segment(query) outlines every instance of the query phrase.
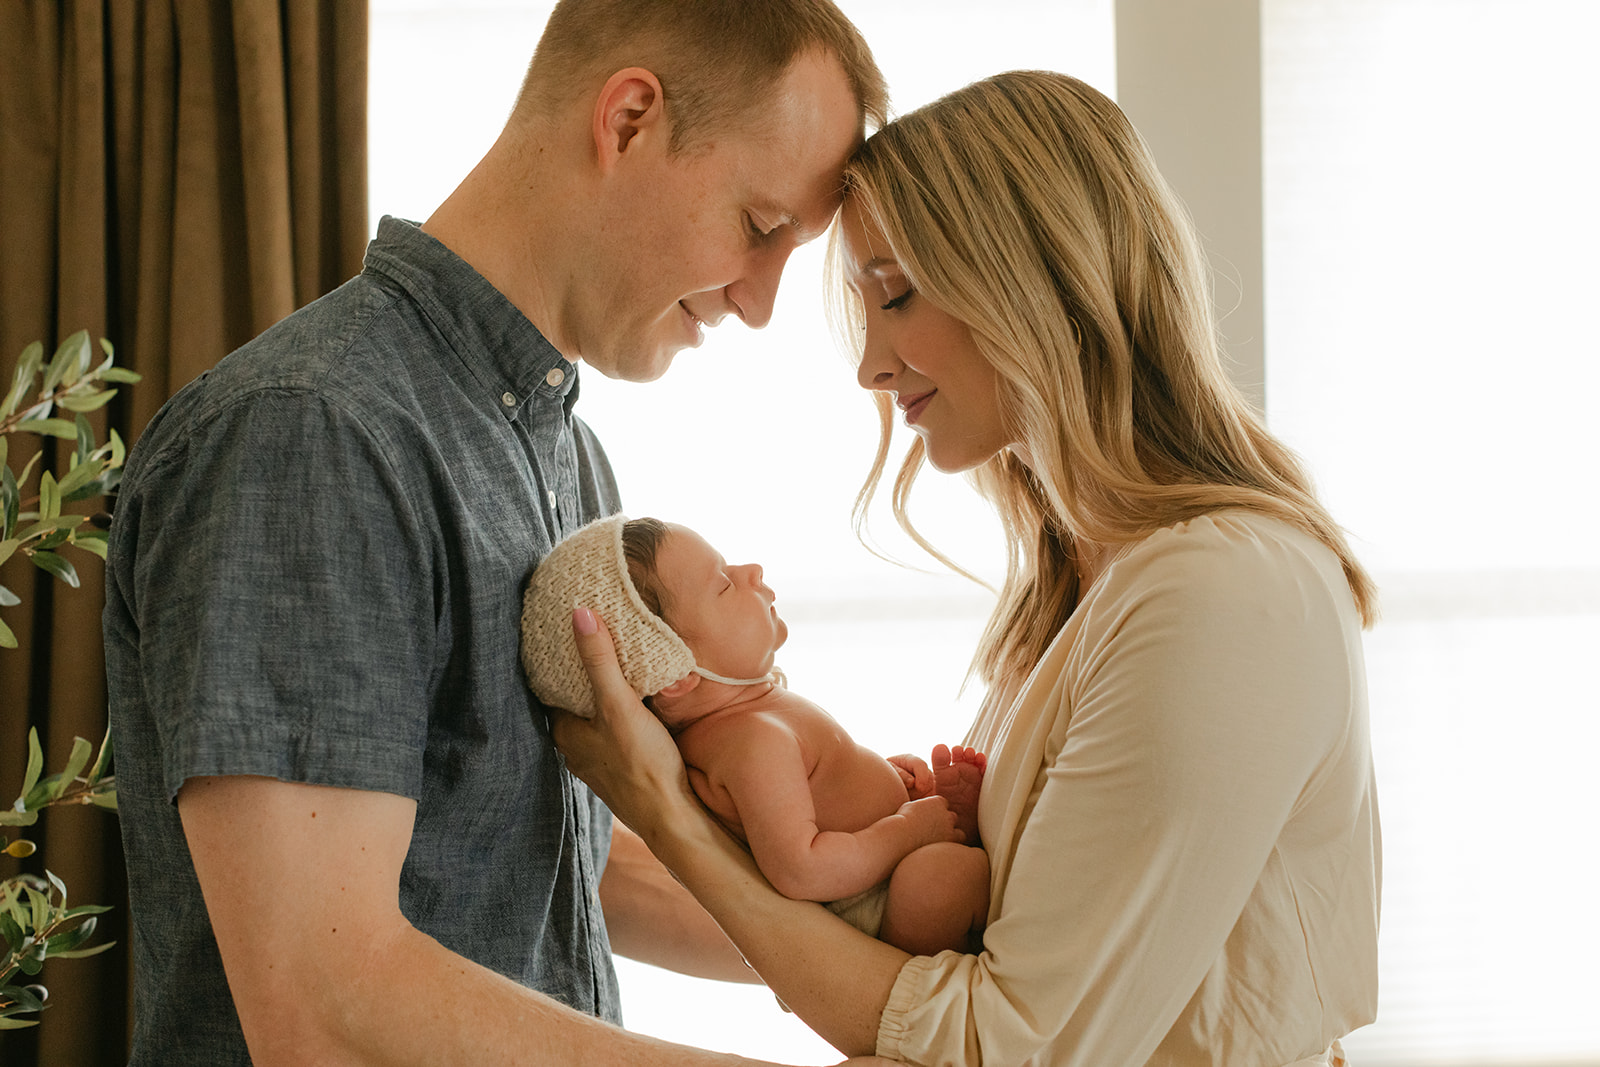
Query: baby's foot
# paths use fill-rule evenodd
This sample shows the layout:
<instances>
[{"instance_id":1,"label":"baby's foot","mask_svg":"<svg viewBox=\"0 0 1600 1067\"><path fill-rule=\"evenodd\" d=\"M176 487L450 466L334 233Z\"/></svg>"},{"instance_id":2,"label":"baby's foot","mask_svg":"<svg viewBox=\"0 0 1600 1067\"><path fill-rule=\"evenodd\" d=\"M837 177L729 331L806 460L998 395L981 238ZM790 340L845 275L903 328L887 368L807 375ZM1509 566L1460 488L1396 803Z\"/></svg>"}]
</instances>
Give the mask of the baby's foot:
<instances>
[{"instance_id":1,"label":"baby's foot","mask_svg":"<svg viewBox=\"0 0 1600 1067\"><path fill-rule=\"evenodd\" d=\"M975 749L957 746L953 749L941 744L932 751L932 766L935 794L944 797L950 810L956 815L956 827L965 833L965 844L979 846L978 809L980 789L986 763L986 756Z\"/></svg>"}]
</instances>

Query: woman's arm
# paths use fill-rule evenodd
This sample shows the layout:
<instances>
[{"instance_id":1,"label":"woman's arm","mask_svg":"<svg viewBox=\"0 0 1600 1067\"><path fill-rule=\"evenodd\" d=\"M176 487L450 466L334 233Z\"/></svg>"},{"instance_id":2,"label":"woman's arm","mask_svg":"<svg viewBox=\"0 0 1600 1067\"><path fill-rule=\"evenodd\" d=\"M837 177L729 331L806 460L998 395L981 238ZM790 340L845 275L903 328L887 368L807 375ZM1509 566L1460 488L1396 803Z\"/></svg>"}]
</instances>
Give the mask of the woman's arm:
<instances>
[{"instance_id":1,"label":"woman's arm","mask_svg":"<svg viewBox=\"0 0 1600 1067\"><path fill-rule=\"evenodd\" d=\"M612 811L642 837L651 850L696 897L781 1000L820 1035L847 1054L868 1055L877 1047L879 1017L908 954L858 932L816 904L790 900L771 887L745 849L713 820L694 796L679 751L664 727L640 703L618 670L610 635L588 610L576 614L577 645L599 696L599 711L591 721L563 715L556 718L554 734L571 770L591 786Z\"/></svg>"}]
</instances>

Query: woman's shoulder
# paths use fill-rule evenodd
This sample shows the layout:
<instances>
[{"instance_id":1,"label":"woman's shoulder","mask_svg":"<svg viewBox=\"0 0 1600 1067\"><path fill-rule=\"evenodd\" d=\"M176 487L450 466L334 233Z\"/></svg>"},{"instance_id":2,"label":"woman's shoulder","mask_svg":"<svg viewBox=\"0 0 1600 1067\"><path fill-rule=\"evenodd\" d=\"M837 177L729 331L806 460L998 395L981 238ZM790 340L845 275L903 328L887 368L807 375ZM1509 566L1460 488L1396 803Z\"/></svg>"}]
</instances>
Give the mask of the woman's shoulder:
<instances>
[{"instance_id":1,"label":"woman's shoulder","mask_svg":"<svg viewBox=\"0 0 1600 1067\"><path fill-rule=\"evenodd\" d=\"M1292 601L1309 610L1321 607L1342 614L1355 608L1338 556L1318 538L1282 519L1246 509L1231 509L1202 515L1158 530L1124 548L1106 570L1102 593L1118 599L1159 595L1218 605L1230 602Z\"/></svg>"}]
</instances>

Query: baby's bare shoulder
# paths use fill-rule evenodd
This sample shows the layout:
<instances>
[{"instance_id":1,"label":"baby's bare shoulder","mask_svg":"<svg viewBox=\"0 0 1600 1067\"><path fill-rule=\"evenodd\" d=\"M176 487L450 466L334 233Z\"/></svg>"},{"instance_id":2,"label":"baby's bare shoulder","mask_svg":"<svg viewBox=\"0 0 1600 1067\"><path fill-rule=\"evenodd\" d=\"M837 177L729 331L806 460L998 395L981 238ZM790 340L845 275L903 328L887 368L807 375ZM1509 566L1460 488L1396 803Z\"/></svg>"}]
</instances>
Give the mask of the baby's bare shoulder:
<instances>
[{"instance_id":1,"label":"baby's bare shoulder","mask_svg":"<svg viewBox=\"0 0 1600 1067\"><path fill-rule=\"evenodd\" d=\"M802 754L812 751L815 739L834 729L833 721L815 704L785 690L776 690L759 701L709 717L696 723L678 735L679 748L687 762L711 773L722 762L748 762L752 756L773 755L798 749Z\"/></svg>"}]
</instances>

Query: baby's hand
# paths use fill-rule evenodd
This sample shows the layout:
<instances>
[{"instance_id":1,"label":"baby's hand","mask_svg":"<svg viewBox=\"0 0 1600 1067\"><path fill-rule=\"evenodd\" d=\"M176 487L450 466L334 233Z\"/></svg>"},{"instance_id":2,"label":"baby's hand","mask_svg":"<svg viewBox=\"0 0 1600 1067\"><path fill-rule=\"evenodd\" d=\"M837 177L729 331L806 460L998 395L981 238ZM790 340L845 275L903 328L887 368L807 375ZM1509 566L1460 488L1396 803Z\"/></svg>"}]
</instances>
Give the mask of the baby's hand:
<instances>
[{"instance_id":1,"label":"baby's hand","mask_svg":"<svg viewBox=\"0 0 1600 1067\"><path fill-rule=\"evenodd\" d=\"M912 827L915 841L914 847L951 841L960 842L966 836L956 825L956 815L941 796L931 796L925 798L910 800L900 807L898 814L906 819Z\"/></svg>"},{"instance_id":2,"label":"baby's hand","mask_svg":"<svg viewBox=\"0 0 1600 1067\"><path fill-rule=\"evenodd\" d=\"M901 754L885 758L899 774L905 787L909 799L918 799L933 795L935 784L934 775L927 763L918 757L910 754Z\"/></svg>"}]
</instances>

